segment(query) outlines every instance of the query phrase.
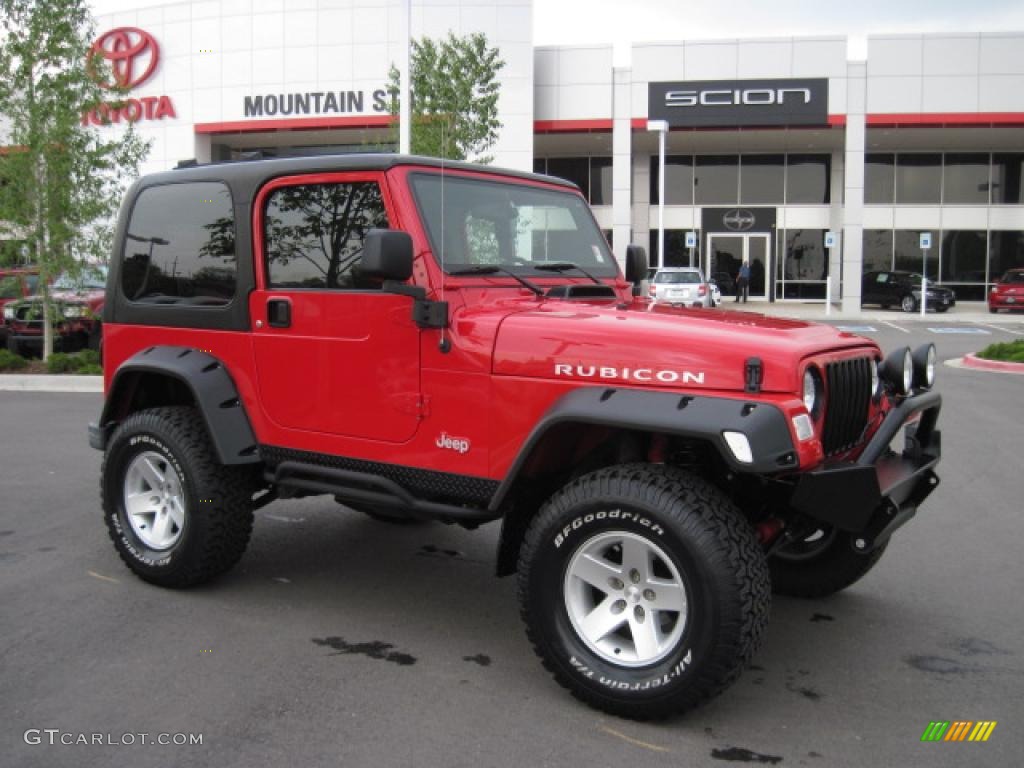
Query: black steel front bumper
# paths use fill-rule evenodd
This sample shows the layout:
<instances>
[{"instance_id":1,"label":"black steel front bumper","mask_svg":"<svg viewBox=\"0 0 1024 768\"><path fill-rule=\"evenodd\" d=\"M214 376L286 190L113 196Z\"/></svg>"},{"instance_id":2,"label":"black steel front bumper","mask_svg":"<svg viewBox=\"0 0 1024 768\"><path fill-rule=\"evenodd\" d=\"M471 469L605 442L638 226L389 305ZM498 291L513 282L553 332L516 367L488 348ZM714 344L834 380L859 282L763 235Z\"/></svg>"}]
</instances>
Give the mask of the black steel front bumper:
<instances>
[{"instance_id":1,"label":"black steel front bumper","mask_svg":"<svg viewBox=\"0 0 1024 768\"><path fill-rule=\"evenodd\" d=\"M941 395L936 392L924 392L908 398L891 410L858 459L829 465L801 476L793 491L790 504L794 510L816 520L855 534L854 540L856 549L867 552L885 542L893 532L913 517L918 507L937 486L940 480L933 470L941 458L941 435L936 425L941 406ZM900 454L890 449L890 444L905 425L905 446ZM907 424L918 413L921 417L916 424Z\"/></svg>"}]
</instances>

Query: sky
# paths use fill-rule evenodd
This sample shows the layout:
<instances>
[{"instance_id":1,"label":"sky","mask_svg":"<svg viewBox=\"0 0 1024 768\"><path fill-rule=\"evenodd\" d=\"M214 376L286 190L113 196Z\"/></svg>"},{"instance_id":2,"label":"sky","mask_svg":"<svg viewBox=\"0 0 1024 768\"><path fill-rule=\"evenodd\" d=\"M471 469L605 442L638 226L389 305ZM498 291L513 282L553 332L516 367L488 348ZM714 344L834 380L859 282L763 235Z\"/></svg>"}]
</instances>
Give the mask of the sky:
<instances>
[{"instance_id":1,"label":"sky","mask_svg":"<svg viewBox=\"0 0 1024 768\"><path fill-rule=\"evenodd\" d=\"M615 65L628 66L631 42L749 37L801 36L811 34L845 35L850 38L850 55L856 59L866 56L865 35L908 32L1024 31L1024 2L1009 0L534 0L534 44L539 45L612 43L615 47ZM168 0L92 0L95 14L162 4Z\"/></svg>"}]
</instances>

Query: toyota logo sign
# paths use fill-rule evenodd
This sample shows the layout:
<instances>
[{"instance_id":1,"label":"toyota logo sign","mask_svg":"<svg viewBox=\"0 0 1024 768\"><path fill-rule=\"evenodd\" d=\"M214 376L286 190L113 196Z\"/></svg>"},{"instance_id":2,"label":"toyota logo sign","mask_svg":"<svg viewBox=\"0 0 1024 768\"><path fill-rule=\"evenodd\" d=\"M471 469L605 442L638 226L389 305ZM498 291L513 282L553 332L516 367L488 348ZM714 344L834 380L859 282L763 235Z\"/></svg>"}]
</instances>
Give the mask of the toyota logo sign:
<instances>
[{"instance_id":1,"label":"toyota logo sign","mask_svg":"<svg viewBox=\"0 0 1024 768\"><path fill-rule=\"evenodd\" d=\"M750 210L742 209L733 209L724 214L722 220L724 226L729 230L737 232L744 232L749 230L755 225L755 215Z\"/></svg>"},{"instance_id":2,"label":"toyota logo sign","mask_svg":"<svg viewBox=\"0 0 1024 768\"><path fill-rule=\"evenodd\" d=\"M147 80L155 70L159 59L159 47L152 35L136 27L122 27L110 30L102 35L94 42L89 54L91 61L100 56L111 63L114 83L100 82L104 88L119 87L128 90L133 89Z\"/></svg>"}]
</instances>

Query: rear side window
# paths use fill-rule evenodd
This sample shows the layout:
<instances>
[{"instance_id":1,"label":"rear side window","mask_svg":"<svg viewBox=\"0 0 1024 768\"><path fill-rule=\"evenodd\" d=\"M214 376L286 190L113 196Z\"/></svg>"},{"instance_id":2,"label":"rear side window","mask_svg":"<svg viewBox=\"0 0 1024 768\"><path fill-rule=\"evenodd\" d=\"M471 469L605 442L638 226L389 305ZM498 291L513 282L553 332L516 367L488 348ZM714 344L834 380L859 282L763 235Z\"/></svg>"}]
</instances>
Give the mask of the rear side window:
<instances>
[{"instance_id":1,"label":"rear side window","mask_svg":"<svg viewBox=\"0 0 1024 768\"><path fill-rule=\"evenodd\" d=\"M17 276L0 277L0 298L7 299L20 298L22 294L21 282Z\"/></svg>"},{"instance_id":2,"label":"rear side window","mask_svg":"<svg viewBox=\"0 0 1024 768\"><path fill-rule=\"evenodd\" d=\"M143 303L217 306L229 303L235 293L237 265L235 249L235 226L231 196L227 186L218 182L196 182L157 186L144 189L136 200L125 237L121 278L122 291L130 301Z\"/></svg>"},{"instance_id":3,"label":"rear side window","mask_svg":"<svg viewBox=\"0 0 1024 768\"><path fill-rule=\"evenodd\" d=\"M274 190L268 197L265 210L264 235L268 283L271 288L330 289L361 289L380 288L379 283L369 281L359 275L358 265L367 231L374 228L388 228L388 222L380 187L375 181L361 181L289 186Z\"/></svg>"}]
</instances>

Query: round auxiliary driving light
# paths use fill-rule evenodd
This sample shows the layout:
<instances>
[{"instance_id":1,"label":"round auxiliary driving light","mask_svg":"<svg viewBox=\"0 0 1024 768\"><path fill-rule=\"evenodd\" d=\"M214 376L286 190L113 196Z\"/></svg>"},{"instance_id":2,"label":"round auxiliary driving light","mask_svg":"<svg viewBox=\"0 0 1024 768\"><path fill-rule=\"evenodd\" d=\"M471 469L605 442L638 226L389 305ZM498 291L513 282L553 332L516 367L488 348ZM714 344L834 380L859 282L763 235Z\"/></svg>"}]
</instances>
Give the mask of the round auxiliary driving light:
<instances>
[{"instance_id":1,"label":"round auxiliary driving light","mask_svg":"<svg viewBox=\"0 0 1024 768\"><path fill-rule=\"evenodd\" d=\"M902 395L907 395L911 390L913 382L913 361L911 351L908 346L893 351L886 357L879 371L882 379L889 388Z\"/></svg>"},{"instance_id":2,"label":"round auxiliary driving light","mask_svg":"<svg viewBox=\"0 0 1024 768\"><path fill-rule=\"evenodd\" d=\"M934 384L936 373L936 347L932 342L920 346L914 350L912 357L914 372L914 380L917 386L930 389Z\"/></svg>"}]
</instances>

